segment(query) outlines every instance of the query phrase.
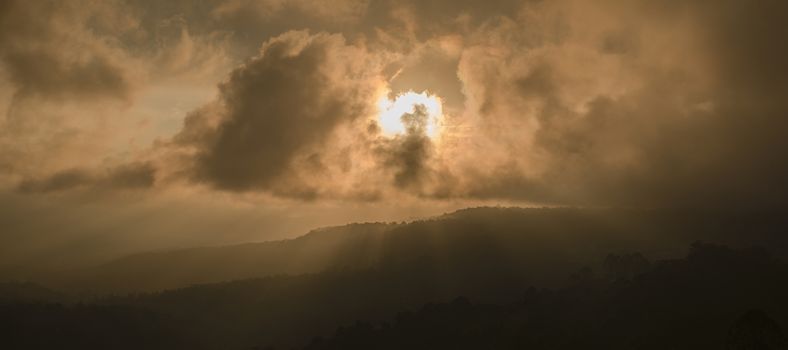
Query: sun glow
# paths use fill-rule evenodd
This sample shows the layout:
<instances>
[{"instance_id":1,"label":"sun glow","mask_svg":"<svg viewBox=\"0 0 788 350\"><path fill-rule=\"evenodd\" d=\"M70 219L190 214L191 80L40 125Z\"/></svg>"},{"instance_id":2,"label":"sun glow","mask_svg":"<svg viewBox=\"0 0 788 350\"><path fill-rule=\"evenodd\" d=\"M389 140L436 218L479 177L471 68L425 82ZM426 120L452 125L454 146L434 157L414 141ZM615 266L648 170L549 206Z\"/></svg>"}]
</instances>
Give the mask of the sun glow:
<instances>
[{"instance_id":1,"label":"sun glow","mask_svg":"<svg viewBox=\"0 0 788 350\"><path fill-rule=\"evenodd\" d=\"M393 100L389 98L389 94L387 90L378 101L379 115L379 124L384 134L391 136L405 134L407 131L407 126L403 116L410 114L416 113L417 106L423 106L426 116L425 132L427 136L434 137L438 135L440 125L443 117L442 102L440 98L427 92L418 93L411 91L398 94Z\"/></svg>"}]
</instances>

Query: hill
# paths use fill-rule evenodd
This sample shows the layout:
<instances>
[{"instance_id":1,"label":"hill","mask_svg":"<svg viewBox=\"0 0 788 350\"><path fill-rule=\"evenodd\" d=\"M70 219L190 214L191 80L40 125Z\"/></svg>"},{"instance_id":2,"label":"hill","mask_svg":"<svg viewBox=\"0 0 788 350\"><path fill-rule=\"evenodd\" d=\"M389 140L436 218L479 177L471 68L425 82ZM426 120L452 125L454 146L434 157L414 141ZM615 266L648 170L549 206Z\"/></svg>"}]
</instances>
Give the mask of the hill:
<instances>
[{"instance_id":1,"label":"hill","mask_svg":"<svg viewBox=\"0 0 788 350\"><path fill-rule=\"evenodd\" d=\"M218 247L206 247L164 252L151 252L130 256L93 268L62 275L44 282L55 287L81 292L104 293L145 292L184 287L191 285L270 276L309 274L329 270L355 270L371 268L385 268L420 259L429 259L442 269L446 278L460 278L470 270L478 269L503 271L517 275L535 285L556 286L565 280L559 277L593 262L606 253L637 251L655 259L682 256L688 245L697 240L714 241L734 246L753 245L768 246L777 255L784 255L788 250L784 234L788 229L788 215L778 212L679 211L675 210L475 208L459 211L430 219L406 223L365 223L320 229L291 240Z\"/></svg>"},{"instance_id":2,"label":"hill","mask_svg":"<svg viewBox=\"0 0 788 350\"><path fill-rule=\"evenodd\" d=\"M425 349L448 348L467 349L490 348L575 349L579 347L595 349L706 349L717 348L744 349L784 349L785 337L781 327L788 323L788 272L785 263L758 249L731 249L720 245L695 243L685 258L647 262L641 254L611 254L602 260L602 270L583 268L564 278L568 283L562 288L528 288L523 279L513 275L506 279L492 271L472 272L449 287L430 261L415 261L397 268L354 271L337 271L298 276L284 276L195 286L163 292L106 298L80 303L0 302L0 335L11 348L37 349L56 348L170 349L175 348L206 349L337 349ZM484 295L492 292L510 294L509 300L485 301Z\"/></svg>"}]
</instances>

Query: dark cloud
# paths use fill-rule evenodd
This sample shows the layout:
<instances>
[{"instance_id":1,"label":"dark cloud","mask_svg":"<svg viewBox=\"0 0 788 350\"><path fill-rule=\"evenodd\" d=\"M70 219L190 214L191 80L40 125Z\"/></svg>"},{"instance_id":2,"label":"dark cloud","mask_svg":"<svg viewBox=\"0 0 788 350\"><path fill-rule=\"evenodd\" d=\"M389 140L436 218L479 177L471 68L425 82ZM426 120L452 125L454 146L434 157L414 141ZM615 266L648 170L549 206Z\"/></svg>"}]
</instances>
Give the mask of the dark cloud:
<instances>
[{"instance_id":1,"label":"dark cloud","mask_svg":"<svg viewBox=\"0 0 788 350\"><path fill-rule=\"evenodd\" d=\"M259 55L231 73L229 79L220 86L221 95L217 115L194 115L187 120L186 126L176 140L188 140L198 148L194 168L196 178L220 189L239 191L254 189L271 189L275 183L287 182L298 175L292 164L300 156L308 157L324 144L338 125L364 117L370 113L374 78L362 64L367 60L361 48L346 44L342 36L323 34L310 35L305 32L291 32L266 42ZM214 117L219 121L214 128L206 130L204 120ZM189 135L202 134L196 139Z\"/></svg>"},{"instance_id":2,"label":"dark cloud","mask_svg":"<svg viewBox=\"0 0 788 350\"><path fill-rule=\"evenodd\" d=\"M50 192L64 190L86 185L93 181L93 176L84 170L74 169L69 169L57 173L45 179L40 180L28 179L21 182L18 187L19 191L28 193L43 192Z\"/></svg>"},{"instance_id":3,"label":"dark cloud","mask_svg":"<svg viewBox=\"0 0 788 350\"><path fill-rule=\"evenodd\" d=\"M416 105L413 113L407 113L401 116L402 121L406 129L404 135L399 135L392 139L383 139L383 145L378 150L382 155L384 164L394 170L393 183L397 188L405 190L414 190L418 193L423 185L425 177L429 175L431 168L429 163L432 153L432 143L427 134L428 113L424 105Z\"/></svg>"},{"instance_id":4,"label":"dark cloud","mask_svg":"<svg viewBox=\"0 0 788 350\"><path fill-rule=\"evenodd\" d=\"M108 169L100 173L82 169L70 169L61 171L42 179L25 179L18 186L18 191L25 193L43 193L63 191L79 188L124 189L141 189L153 187L155 180L155 167L149 163L132 163Z\"/></svg>"},{"instance_id":5,"label":"dark cloud","mask_svg":"<svg viewBox=\"0 0 788 350\"><path fill-rule=\"evenodd\" d=\"M99 9L82 8L78 2L26 1L4 1L0 11L0 60L10 79L15 85L20 96L34 96L59 98L106 97L126 99L130 96L134 84L132 74L128 68L129 62L124 62L124 54L110 44L111 40L98 36L84 25L93 18L107 15Z\"/></svg>"}]
</instances>

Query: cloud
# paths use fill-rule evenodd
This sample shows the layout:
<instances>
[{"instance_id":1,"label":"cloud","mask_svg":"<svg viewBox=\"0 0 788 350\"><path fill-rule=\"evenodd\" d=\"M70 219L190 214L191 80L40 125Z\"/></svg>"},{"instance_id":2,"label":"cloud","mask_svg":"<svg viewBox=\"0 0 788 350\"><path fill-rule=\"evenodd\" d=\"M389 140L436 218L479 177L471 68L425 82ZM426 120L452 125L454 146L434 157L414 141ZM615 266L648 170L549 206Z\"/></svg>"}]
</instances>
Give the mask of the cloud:
<instances>
[{"instance_id":1,"label":"cloud","mask_svg":"<svg viewBox=\"0 0 788 350\"><path fill-rule=\"evenodd\" d=\"M70 169L61 171L42 179L25 179L19 184L17 190L23 193L40 193L57 192L86 187L104 189L143 189L152 187L155 182L155 167L149 163L133 163L107 169L103 172L93 172L83 169Z\"/></svg>"},{"instance_id":2,"label":"cloud","mask_svg":"<svg viewBox=\"0 0 788 350\"><path fill-rule=\"evenodd\" d=\"M279 16L287 16L292 17L305 16L313 20L322 20L336 22L352 22L358 20L366 11L369 0L338 0L329 2L314 0L241 0L231 0L220 4L211 11L214 16L220 18L233 17L237 18L250 13L269 20Z\"/></svg>"},{"instance_id":3,"label":"cloud","mask_svg":"<svg viewBox=\"0 0 788 350\"><path fill-rule=\"evenodd\" d=\"M345 43L341 36L292 32L268 41L259 55L234 71L221 87L221 98L206 112L195 111L175 140L190 138L197 149L192 162L195 177L218 189L240 192L257 191L309 199L328 197L377 199L404 194L440 198L508 199L557 204L620 205L706 205L716 202L756 203L774 201L778 197L757 188L757 183L773 183L786 170L773 164L768 172L762 162L778 163L769 147L783 147L783 140L765 130L769 124L784 128L784 122L777 118L785 108L772 97L784 80L758 71L739 52L748 50L772 72L783 68L769 58L781 47L757 44L756 37L783 30L767 22L730 40L732 47L717 45L721 37L730 36L731 20L744 21L732 14L742 10L734 0L716 7L699 3L654 5L646 2L626 3L612 0L591 5L570 0L553 2L502 2L485 15L468 11L472 4L461 5L443 16L437 14L443 3L386 5L370 2L365 16L374 16L383 8L412 14L404 28L383 20L379 31L364 41L376 51ZM390 84L398 89L420 83L449 94L453 106L440 139L431 139L418 130L419 113L403 116L409 132L395 137L381 136L370 107L376 89L389 88L378 76L390 76L400 67ZM379 45L393 36L407 37L416 48L402 52L397 44L387 50ZM349 66L331 57L345 57L362 79L346 79ZM737 177L735 184L713 179L719 173ZM751 8L747 15L762 15L768 5ZM742 123L736 115L747 115L752 123ZM438 80L430 80L431 71L440 73ZM452 93L457 82L462 93ZM446 36L453 31L460 37Z\"/></svg>"},{"instance_id":4,"label":"cloud","mask_svg":"<svg viewBox=\"0 0 788 350\"><path fill-rule=\"evenodd\" d=\"M365 65L370 61L364 48L347 44L341 35L317 34L313 35L297 30L272 39L264 44L259 54L232 72L227 80L220 85L220 97L216 106L190 116L185 127L175 140L197 148L193 165L194 177L216 188L231 191L270 190L300 176L294 162L303 160L318 168L322 150L339 125L354 122L367 116L371 113L373 95L379 83L377 73ZM215 126L205 121L215 119Z\"/></svg>"},{"instance_id":5,"label":"cloud","mask_svg":"<svg viewBox=\"0 0 788 350\"><path fill-rule=\"evenodd\" d=\"M433 151L431 139L427 136L427 124L429 115L424 105L416 105L412 113L406 113L401 116L402 122L405 126L405 134L396 136L392 139L381 139L382 145L378 150L383 158L383 164L394 170L393 185L401 189L413 189L420 190L425 178L431 170L429 162Z\"/></svg>"},{"instance_id":6,"label":"cloud","mask_svg":"<svg viewBox=\"0 0 788 350\"><path fill-rule=\"evenodd\" d=\"M786 92L785 65L772 59L788 52L783 45L772 40L786 31L770 13L784 11L785 5L773 1L750 7L739 1L668 3L658 5L645 2L624 3L616 1L585 4L568 0L523 7L516 18L493 21L481 29L464 51L459 70L467 98L466 112L476 133L468 138L486 146L484 153L499 158L465 181L455 194L495 198L511 196L559 204L662 206L736 206L783 205L786 189L778 179L788 174L777 150L788 146L775 130L786 130L786 104L774 96ZM468 158L483 159L477 152Z\"/></svg>"},{"instance_id":7,"label":"cloud","mask_svg":"<svg viewBox=\"0 0 788 350\"><path fill-rule=\"evenodd\" d=\"M99 6L90 10L80 2L63 3L19 1L3 1L0 7L0 61L10 79L15 85L20 96L34 96L54 98L67 98L104 97L128 100L135 84L133 72L124 52L106 38L96 34L84 24L105 15L104 11L112 8Z\"/></svg>"},{"instance_id":8,"label":"cloud","mask_svg":"<svg viewBox=\"0 0 788 350\"><path fill-rule=\"evenodd\" d=\"M181 76L190 81L208 81L234 60L244 60L218 84L218 98L186 114L181 131L149 152L163 185L180 178L232 193L259 193L306 200L331 199L374 200L405 197L504 200L558 204L657 206L754 205L782 205L787 189L779 183L788 173L777 150L785 148L787 68L781 59L788 50L782 38L788 34L778 15L787 6L775 0L752 5L738 0L669 2L607 0L591 3L576 0L542 1L327 1L213 1L196 7L187 2L113 2L111 6L82 12L63 4L60 12L42 5L6 3L2 13L9 18L41 12L40 24L7 25L1 58L18 93L45 96L87 96L124 98L134 89L133 68L123 58L135 52L151 76ZM428 137L418 130L419 112L404 116L411 129L399 136L382 135L376 120L375 101L385 90L428 89L444 98L446 113L439 137ZM89 182L78 172L66 173L39 188ZM83 55L73 54L76 46L87 48ZM97 13L121 17L110 22ZM72 34L57 34L60 28L72 29Z\"/></svg>"}]
</instances>

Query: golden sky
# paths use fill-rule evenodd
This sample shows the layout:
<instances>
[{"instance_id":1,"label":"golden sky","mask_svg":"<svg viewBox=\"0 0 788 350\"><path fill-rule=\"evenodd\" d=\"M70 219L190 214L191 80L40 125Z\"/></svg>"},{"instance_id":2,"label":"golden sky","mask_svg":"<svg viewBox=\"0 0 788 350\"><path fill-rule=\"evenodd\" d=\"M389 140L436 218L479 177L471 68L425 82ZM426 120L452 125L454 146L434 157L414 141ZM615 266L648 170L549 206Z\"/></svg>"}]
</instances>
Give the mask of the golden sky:
<instances>
[{"instance_id":1,"label":"golden sky","mask_svg":"<svg viewBox=\"0 0 788 350\"><path fill-rule=\"evenodd\" d=\"M785 1L527 0L217 0L195 1L6 0L0 4L0 216L7 225L2 240L16 242L14 253L45 239L54 246L86 235L141 248L270 239L290 236L315 226L361 220L400 220L473 205L556 205L662 207L780 207L785 206L788 139L788 30L783 18L788 9Z\"/></svg>"}]
</instances>

